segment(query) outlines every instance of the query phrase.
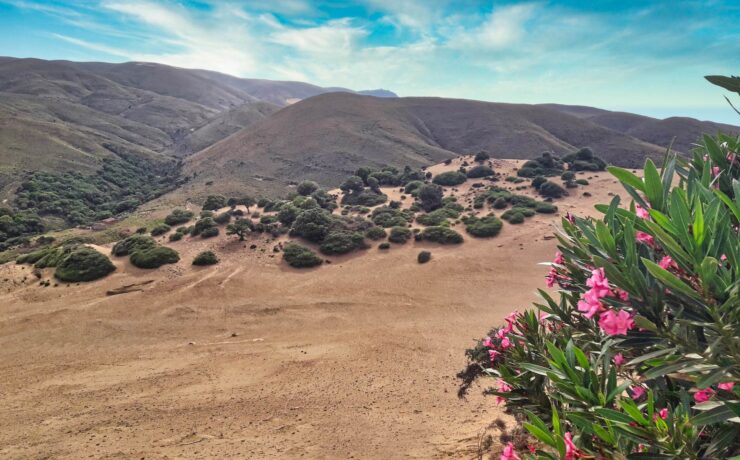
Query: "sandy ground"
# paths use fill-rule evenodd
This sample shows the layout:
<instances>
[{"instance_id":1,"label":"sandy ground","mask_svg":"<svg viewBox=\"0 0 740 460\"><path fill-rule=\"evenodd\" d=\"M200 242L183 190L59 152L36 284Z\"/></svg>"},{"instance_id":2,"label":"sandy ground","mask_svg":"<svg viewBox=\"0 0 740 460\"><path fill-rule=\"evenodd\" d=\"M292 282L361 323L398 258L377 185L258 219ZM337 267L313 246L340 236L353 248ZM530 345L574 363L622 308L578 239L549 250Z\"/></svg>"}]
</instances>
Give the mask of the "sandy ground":
<instances>
[{"instance_id":1,"label":"sandy ground","mask_svg":"<svg viewBox=\"0 0 740 460\"><path fill-rule=\"evenodd\" d=\"M56 286L50 272L43 274L53 285L41 288L29 267L7 264L0 267L0 458L475 458L480 431L503 414L491 398L485 400L475 388L468 400L458 400L455 373L465 365L464 350L514 308L522 309L535 298L547 269L537 263L551 260L556 241L546 237L560 221L558 216L537 215L522 226L505 225L499 237L486 240L469 237L458 248L412 242L383 252L374 247L303 272L286 267L263 235L241 244L232 237L171 243L182 255L182 262L153 271L136 269L123 258L114 259L119 269L107 278L87 284ZM556 201L562 211L584 213L619 189L607 173L597 173L586 188L574 190L569 198ZM193 255L211 248L223 259L219 265L205 268L190 267ZM107 290L152 280L135 292L106 297ZM420 266L415 259L422 248L432 251L432 261ZM514 167L515 163L495 162L498 170Z\"/></svg>"}]
</instances>

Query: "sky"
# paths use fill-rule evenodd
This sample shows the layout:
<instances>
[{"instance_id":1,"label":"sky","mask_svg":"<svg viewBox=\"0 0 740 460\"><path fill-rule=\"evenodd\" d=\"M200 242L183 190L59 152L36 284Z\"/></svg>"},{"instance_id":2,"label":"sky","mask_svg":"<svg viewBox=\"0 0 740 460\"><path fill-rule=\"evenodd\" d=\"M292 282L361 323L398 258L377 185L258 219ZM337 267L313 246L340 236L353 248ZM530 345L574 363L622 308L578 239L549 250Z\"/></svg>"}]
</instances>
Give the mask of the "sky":
<instances>
[{"instance_id":1,"label":"sky","mask_svg":"<svg viewBox=\"0 0 740 460\"><path fill-rule=\"evenodd\" d=\"M657 117L682 116L739 124L740 120L723 98L727 92L704 81L704 74L740 74L740 4L737 0L661 1L539 1L523 2L478 0L360 0L353 2L296 0L226 1L82 0L72 1L0 0L0 56L111 62L148 61L189 68L209 69L242 77L305 81L323 86L340 86L355 89L385 88L404 96L441 96L501 102L578 104L639 113Z\"/></svg>"}]
</instances>

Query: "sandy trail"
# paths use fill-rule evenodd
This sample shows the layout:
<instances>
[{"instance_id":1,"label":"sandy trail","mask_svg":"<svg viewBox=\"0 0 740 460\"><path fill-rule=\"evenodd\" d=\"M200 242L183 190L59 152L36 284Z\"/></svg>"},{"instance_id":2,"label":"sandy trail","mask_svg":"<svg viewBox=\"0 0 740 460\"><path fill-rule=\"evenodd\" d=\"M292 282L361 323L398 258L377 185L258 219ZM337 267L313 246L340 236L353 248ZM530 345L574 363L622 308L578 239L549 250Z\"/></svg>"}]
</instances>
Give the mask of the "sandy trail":
<instances>
[{"instance_id":1,"label":"sandy trail","mask_svg":"<svg viewBox=\"0 0 740 460\"><path fill-rule=\"evenodd\" d=\"M39 287L29 268L6 263L0 272L0 458L471 458L475 454L479 431L502 414L491 399L484 399L475 388L467 402L457 399L455 374L466 363L462 351L514 308L523 308L534 299L547 268L537 264L551 259L556 242L546 238L560 218L540 215L522 226L505 225L501 235L488 241L470 238L459 248L413 243L381 252L375 246L359 256L333 257L332 264L301 272L284 266L263 236L244 243L196 239L173 244L184 259L178 264L153 271L139 270L119 261L119 270L102 281L77 286ZM559 204L561 211L584 212L617 188L604 172L586 189L595 196L586 198L578 194ZM216 267L191 269L192 256L204 249L214 249L223 261ZM154 278L142 291L107 297L105 291ZM415 258L421 248L429 248L433 255L430 263L418 265Z\"/></svg>"}]
</instances>

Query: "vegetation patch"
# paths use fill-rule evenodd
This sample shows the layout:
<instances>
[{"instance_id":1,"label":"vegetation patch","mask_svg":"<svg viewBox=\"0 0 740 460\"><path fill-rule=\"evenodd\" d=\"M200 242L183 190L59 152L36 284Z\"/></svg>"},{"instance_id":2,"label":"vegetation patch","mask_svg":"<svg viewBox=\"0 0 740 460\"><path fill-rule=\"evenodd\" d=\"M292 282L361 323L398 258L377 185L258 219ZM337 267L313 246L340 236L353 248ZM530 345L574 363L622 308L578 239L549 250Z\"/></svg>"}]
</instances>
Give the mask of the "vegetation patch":
<instances>
[{"instance_id":1,"label":"vegetation patch","mask_svg":"<svg viewBox=\"0 0 740 460\"><path fill-rule=\"evenodd\" d=\"M332 255L346 254L356 249L365 248L363 235L357 232L339 231L335 231L328 234L321 244L319 249L323 254Z\"/></svg>"},{"instance_id":2,"label":"vegetation patch","mask_svg":"<svg viewBox=\"0 0 740 460\"><path fill-rule=\"evenodd\" d=\"M211 251L203 251L196 256L192 261L192 265L199 266L205 266L218 264L219 260L215 253Z\"/></svg>"},{"instance_id":3,"label":"vegetation patch","mask_svg":"<svg viewBox=\"0 0 740 460\"><path fill-rule=\"evenodd\" d=\"M551 152L544 152L538 158L525 162L517 172L517 175L521 177L534 178L537 176L542 176L549 177L561 175L564 169L562 160L561 160Z\"/></svg>"},{"instance_id":4,"label":"vegetation patch","mask_svg":"<svg viewBox=\"0 0 740 460\"><path fill-rule=\"evenodd\" d=\"M293 242L286 244L283 250L283 260L291 266L297 268L305 268L314 267L322 264L323 260L309 248Z\"/></svg>"},{"instance_id":5,"label":"vegetation patch","mask_svg":"<svg viewBox=\"0 0 740 460\"><path fill-rule=\"evenodd\" d=\"M598 157L588 148L583 148L562 158L563 162L567 163L570 171L601 171L605 170L607 165L605 161Z\"/></svg>"},{"instance_id":6,"label":"vegetation patch","mask_svg":"<svg viewBox=\"0 0 740 460\"><path fill-rule=\"evenodd\" d=\"M447 171L434 176L432 183L442 186L455 186L459 185L463 183L467 180L467 176L463 173L459 171Z\"/></svg>"},{"instance_id":7,"label":"vegetation patch","mask_svg":"<svg viewBox=\"0 0 740 460\"><path fill-rule=\"evenodd\" d=\"M476 178L489 177L495 175L494 171L491 167L483 165L479 165L469 169L466 173L467 178Z\"/></svg>"},{"instance_id":8,"label":"vegetation patch","mask_svg":"<svg viewBox=\"0 0 740 460\"><path fill-rule=\"evenodd\" d=\"M170 214L166 216L164 221L167 225L171 226L180 225L189 222L195 215L190 211L185 210L181 209L174 209Z\"/></svg>"},{"instance_id":9,"label":"vegetation patch","mask_svg":"<svg viewBox=\"0 0 740 460\"><path fill-rule=\"evenodd\" d=\"M424 264L430 261L431 257L431 252L427 251L422 251L418 254L417 258L417 262L420 264Z\"/></svg>"},{"instance_id":10,"label":"vegetation patch","mask_svg":"<svg viewBox=\"0 0 740 460\"><path fill-rule=\"evenodd\" d=\"M161 224L154 227L150 232L151 236L159 236L164 234L168 232L171 228L170 226L165 224Z\"/></svg>"},{"instance_id":11,"label":"vegetation patch","mask_svg":"<svg viewBox=\"0 0 740 460\"><path fill-rule=\"evenodd\" d=\"M384 239L387 235L386 231L381 227L377 226L373 226L366 230L365 235L368 239L375 240L379 240Z\"/></svg>"},{"instance_id":12,"label":"vegetation patch","mask_svg":"<svg viewBox=\"0 0 740 460\"><path fill-rule=\"evenodd\" d=\"M157 268L163 265L177 263L180 259L179 254L173 249L163 246L158 246L147 249L141 249L137 250L131 254L130 259L131 263L138 268L151 269Z\"/></svg>"},{"instance_id":13,"label":"vegetation patch","mask_svg":"<svg viewBox=\"0 0 740 460\"><path fill-rule=\"evenodd\" d=\"M466 231L470 234L476 237L492 237L498 235L503 225L501 220L494 216L487 216L480 218L473 216L462 219L466 226Z\"/></svg>"},{"instance_id":14,"label":"vegetation patch","mask_svg":"<svg viewBox=\"0 0 740 460\"><path fill-rule=\"evenodd\" d=\"M391 228L388 240L393 243L399 244L403 244L410 240L412 236L412 232L409 228L399 226Z\"/></svg>"},{"instance_id":15,"label":"vegetation patch","mask_svg":"<svg viewBox=\"0 0 740 460\"><path fill-rule=\"evenodd\" d=\"M150 249L157 246L157 242L149 236L136 234L126 238L116 243L112 248L112 254L115 256L122 256L129 255L136 251Z\"/></svg>"},{"instance_id":16,"label":"vegetation patch","mask_svg":"<svg viewBox=\"0 0 740 460\"><path fill-rule=\"evenodd\" d=\"M420 234L422 239L425 240L435 242L441 244L461 244L464 240L462 236L457 232L449 228L440 226L426 227Z\"/></svg>"},{"instance_id":17,"label":"vegetation patch","mask_svg":"<svg viewBox=\"0 0 740 460\"><path fill-rule=\"evenodd\" d=\"M57 279L67 282L81 282L92 281L106 276L115 270L115 267L108 257L91 248L85 247L78 247L71 252L58 263L54 275Z\"/></svg>"}]
</instances>

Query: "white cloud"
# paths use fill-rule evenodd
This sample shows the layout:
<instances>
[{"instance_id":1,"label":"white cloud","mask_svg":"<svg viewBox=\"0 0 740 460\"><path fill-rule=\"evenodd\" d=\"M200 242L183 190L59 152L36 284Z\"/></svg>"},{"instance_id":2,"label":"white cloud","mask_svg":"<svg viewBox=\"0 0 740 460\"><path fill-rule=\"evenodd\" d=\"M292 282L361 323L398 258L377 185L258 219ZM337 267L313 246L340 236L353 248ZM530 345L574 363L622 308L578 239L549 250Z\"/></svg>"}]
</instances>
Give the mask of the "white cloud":
<instances>
[{"instance_id":1,"label":"white cloud","mask_svg":"<svg viewBox=\"0 0 740 460\"><path fill-rule=\"evenodd\" d=\"M269 36L269 40L275 43L292 48L300 52L316 56L329 57L345 57L355 50L359 41L368 34L362 27L352 27L350 19L337 19L318 26L305 28L291 28L281 27Z\"/></svg>"}]
</instances>

